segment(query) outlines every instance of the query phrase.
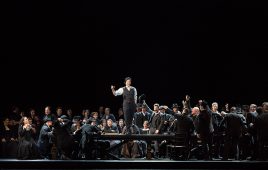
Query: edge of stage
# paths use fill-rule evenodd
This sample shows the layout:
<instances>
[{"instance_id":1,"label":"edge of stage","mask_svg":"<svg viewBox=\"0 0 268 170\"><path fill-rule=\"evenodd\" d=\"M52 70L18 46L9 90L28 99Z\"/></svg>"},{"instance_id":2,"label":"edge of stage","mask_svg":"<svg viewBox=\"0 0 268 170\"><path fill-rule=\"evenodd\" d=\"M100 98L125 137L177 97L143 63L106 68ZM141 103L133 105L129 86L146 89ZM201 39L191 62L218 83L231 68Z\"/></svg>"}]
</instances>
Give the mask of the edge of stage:
<instances>
[{"instance_id":1,"label":"edge of stage","mask_svg":"<svg viewBox=\"0 0 268 170\"><path fill-rule=\"evenodd\" d=\"M268 169L268 161L184 161L162 160L135 160L131 159L127 160L27 160L5 159L0 159L0 168L3 169Z\"/></svg>"}]
</instances>

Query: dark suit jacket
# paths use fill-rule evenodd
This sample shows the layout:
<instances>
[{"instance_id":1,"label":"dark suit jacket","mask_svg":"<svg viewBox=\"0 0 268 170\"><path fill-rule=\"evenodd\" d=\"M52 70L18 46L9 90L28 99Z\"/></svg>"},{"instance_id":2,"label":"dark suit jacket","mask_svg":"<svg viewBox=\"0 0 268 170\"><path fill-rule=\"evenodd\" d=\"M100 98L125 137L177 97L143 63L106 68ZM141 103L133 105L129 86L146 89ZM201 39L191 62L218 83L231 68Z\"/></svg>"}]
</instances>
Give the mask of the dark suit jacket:
<instances>
[{"instance_id":1,"label":"dark suit jacket","mask_svg":"<svg viewBox=\"0 0 268 170\"><path fill-rule=\"evenodd\" d=\"M268 136L267 130L268 128L268 113L262 113L262 114L257 116L255 124L255 127L257 131L258 138L261 140L266 140L267 142Z\"/></svg>"},{"instance_id":2,"label":"dark suit jacket","mask_svg":"<svg viewBox=\"0 0 268 170\"><path fill-rule=\"evenodd\" d=\"M221 123L221 127L223 123L224 124L225 124L226 131L225 129L226 136L227 135L235 136L239 137L242 133L242 131L245 127L243 120L237 113L228 113L224 118Z\"/></svg>"},{"instance_id":3,"label":"dark suit jacket","mask_svg":"<svg viewBox=\"0 0 268 170\"><path fill-rule=\"evenodd\" d=\"M44 124L41 129L40 132L39 136L38 143L37 142L40 151L42 155L43 154L47 154L49 153L51 148L50 149L51 145L51 139L53 135L52 130L52 129L45 124Z\"/></svg>"}]
</instances>

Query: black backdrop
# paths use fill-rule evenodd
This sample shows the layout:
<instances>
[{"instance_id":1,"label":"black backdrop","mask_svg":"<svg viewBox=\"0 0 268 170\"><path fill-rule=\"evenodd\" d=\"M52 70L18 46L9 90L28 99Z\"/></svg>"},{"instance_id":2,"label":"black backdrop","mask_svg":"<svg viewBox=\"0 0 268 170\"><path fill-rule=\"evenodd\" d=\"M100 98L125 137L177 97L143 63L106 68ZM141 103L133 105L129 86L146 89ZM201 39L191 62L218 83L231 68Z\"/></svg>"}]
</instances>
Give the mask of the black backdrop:
<instances>
[{"instance_id":1,"label":"black backdrop","mask_svg":"<svg viewBox=\"0 0 268 170\"><path fill-rule=\"evenodd\" d=\"M26 108L31 106L41 108L46 105L59 105L76 108L90 107L94 110L99 105L109 106L117 109L121 103L121 98L114 98L109 90L112 83L117 87L122 86L124 77L129 76L133 77L133 84L137 89L139 94L144 93L149 104L155 102L170 105L174 102L180 103L185 94L190 94L195 101L203 97L209 101L228 102L233 104L242 103L248 104L253 102L259 104L267 99L267 68L264 59L267 55L267 28L266 23L268 11L264 4L254 2L246 3L227 2L222 0L206 1L180 1L175 3L165 2L106 2L76 1L67 0L62 2L34 1L17 1L7 13L3 23L3 55L1 63L1 96L3 100L2 108L16 104Z\"/></svg>"}]
</instances>

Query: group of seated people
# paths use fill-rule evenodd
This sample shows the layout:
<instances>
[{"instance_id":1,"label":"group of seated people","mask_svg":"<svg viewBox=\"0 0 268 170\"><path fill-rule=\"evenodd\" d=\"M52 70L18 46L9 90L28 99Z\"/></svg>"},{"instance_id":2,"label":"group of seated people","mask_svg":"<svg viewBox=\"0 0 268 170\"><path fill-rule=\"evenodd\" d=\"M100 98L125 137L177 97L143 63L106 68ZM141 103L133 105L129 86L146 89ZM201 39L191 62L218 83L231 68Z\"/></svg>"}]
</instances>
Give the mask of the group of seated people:
<instances>
[{"instance_id":1,"label":"group of seated people","mask_svg":"<svg viewBox=\"0 0 268 170\"><path fill-rule=\"evenodd\" d=\"M215 102L210 105L205 101L201 100L192 108L188 94L182 102L182 107L175 103L170 108L165 105L153 104L152 110L145 101L137 105L137 110L134 114L133 122L131 128L131 134L151 134L155 135L172 134L185 134L185 143L186 153L183 159L202 159L206 160L219 159L226 160L230 159L243 160L254 160L258 159L265 160L267 154L266 149L268 145L268 135L265 133L268 128L268 102L264 102L261 107L254 104L229 108L227 103L220 112L218 109L218 103ZM119 114L115 115L111 113L110 108L102 108L97 112L89 112L89 110L84 110L81 115L74 115L70 109L64 115L62 107L58 107L55 114L51 113L51 109L48 105L45 110L42 118L31 108L29 115L18 111L16 106L11 114L4 115L1 124L1 131L0 135L1 143L1 158L33 159L109 159L105 151L121 143L121 140L98 140L97 135L114 134L126 134L126 128L124 122L122 109L119 109ZM176 145L176 140L164 140L154 140L151 145L152 150L148 151L147 147L147 142L143 140L133 140L126 142L112 151L115 156L126 158L144 158L149 151L157 159L164 158L168 156L167 146L171 144Z\"/></svg>"}]
</instances>

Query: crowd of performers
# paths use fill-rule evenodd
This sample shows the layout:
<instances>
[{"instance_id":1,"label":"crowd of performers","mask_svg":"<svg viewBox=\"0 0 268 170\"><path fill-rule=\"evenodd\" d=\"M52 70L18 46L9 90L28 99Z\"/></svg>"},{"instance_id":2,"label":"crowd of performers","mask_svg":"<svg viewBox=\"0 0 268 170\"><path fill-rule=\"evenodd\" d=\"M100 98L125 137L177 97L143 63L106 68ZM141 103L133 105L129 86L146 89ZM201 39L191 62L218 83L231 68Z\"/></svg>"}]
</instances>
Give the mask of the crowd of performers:
<instances>
[{"instance_id":1,"label":"crowd of performers","mask_svg":"<svg viewBox=\"0 0 268 170\"><path fill-rule=\"evenodd\" d=\"M185 134L185 146L187 146L187 157L184 159L201 159L208 160L217 159L226 160L230 159L241 160L266 160L268 141L268 102L264 102L261 107L254 104L246 105L239 107L229 107L227 103L220 111L217 103L208 104L205 100L200 100L197 104L192 106L190 102L190 96L187 95L182 102L182 106L174 103L171 108L165 105L160 105L156 102L152 107L148 106L144 100L138 104L130 128L130 132L125 126L123 109L119 109L117 114L112 114L110 108L100 107L98 111L90 113L90 110L83 110L81 115L73 114L71 109L65 111L60 107L56 108L56 114L52 113L51 107L47 106L44 110L44 115L37 114L35 110L31 109L28 114L24 112L20 112L18 107L14 107L11 113L2 115L0 139L1 139L1 158L32 159L109 159L105 154L104 150L121 142L120 140L97 140L95 136L103 134L111 133L131 135L132 134L153 134L157 135L166 134ZM118 156L126 158L144 158L147 151L147 142L140 140L134 140L126 143L112 152ZM152 142L152 153L155 159L165 158L167 155L167 146L170 141L166 140L158 140Z\"/></svg>"}]
</instances>

